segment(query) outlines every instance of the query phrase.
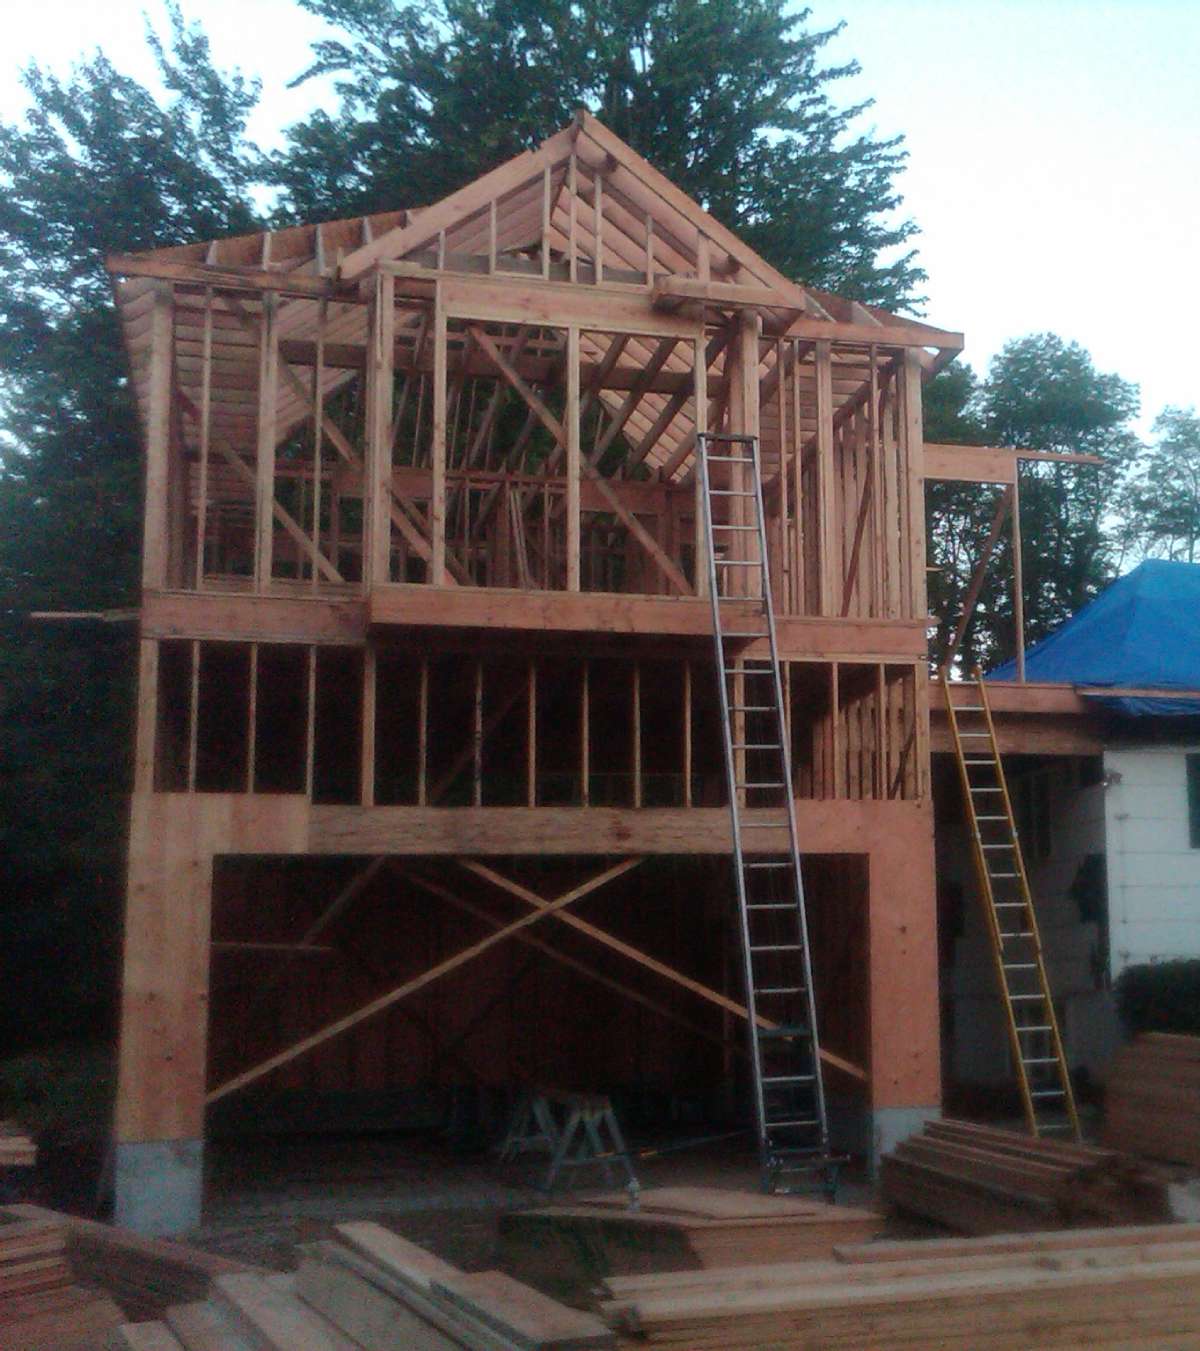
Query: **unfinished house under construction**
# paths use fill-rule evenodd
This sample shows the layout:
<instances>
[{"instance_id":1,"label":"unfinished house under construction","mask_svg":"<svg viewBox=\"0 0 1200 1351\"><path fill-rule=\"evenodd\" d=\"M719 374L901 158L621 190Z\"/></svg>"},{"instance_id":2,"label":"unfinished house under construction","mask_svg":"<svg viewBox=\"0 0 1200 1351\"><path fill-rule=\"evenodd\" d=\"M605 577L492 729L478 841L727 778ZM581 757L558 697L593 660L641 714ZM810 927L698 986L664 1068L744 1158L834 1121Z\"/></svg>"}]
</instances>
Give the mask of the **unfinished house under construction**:
<instances>
[{"instance_id":1,"label":"unfinished house under construction","mask_svg":"<svg viewBox=\"0 0 1200 1351\"><path fill-rule=\"evenodd\" d=\"M876 1154L939 1108L939 1023L924 535L924 478L995 479L1002 452L922 445L921 385L961 348L961 336L804 287L782 276L593 118L583 115L551 139L431 206L111 259L146 441L147 466L136 767L129 860L116 1151L118 1218L143 1228L184 1228L198 1217L206 1123L311 1100L385 1103L396 1126L470 1085L504 1094L534 1083L610 1094L687 1119L758 1114L760 1144L773 1109L770 1070L766 1031L802 1037L813 998L833 1145ZM801 855L807 934L753 926L794 919L789 822ZM771 1005L772 991L802 991L809 956L813 985L796 1006ZM796 1146L828 1149L822 1129Z\"/></svg>"}]
</instances>

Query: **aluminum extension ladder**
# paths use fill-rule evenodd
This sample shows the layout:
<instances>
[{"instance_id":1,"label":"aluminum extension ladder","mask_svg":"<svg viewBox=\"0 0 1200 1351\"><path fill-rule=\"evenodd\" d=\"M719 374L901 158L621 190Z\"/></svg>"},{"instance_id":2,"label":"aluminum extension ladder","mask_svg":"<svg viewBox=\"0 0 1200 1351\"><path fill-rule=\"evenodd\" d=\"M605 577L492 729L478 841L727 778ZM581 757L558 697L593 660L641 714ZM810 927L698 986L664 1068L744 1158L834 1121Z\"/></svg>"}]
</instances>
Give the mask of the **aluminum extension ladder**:
<instances>
[{"instance_id":1,"label":"aluminum extension ladder","mask_svg":"<svg viewBox=\"0 0 1200 1351\"><path fill-rule=\"evenodd\" d=\"M1034 1137L1056 1132L1079 1138L1079 1119L1044 960L1036 914L982 673L977 666L970 680L951 681L945 667L941 674L953 744L972 838L975 866L1027 1127Z\"/></svg>"},{"instance_id":2,"label":"aluminum extension ladder","mask_svg":"<svg viewBox=\"0 0 1200 1351\"><path fill-rule=\"evenodd\" d=\"M792 791L791 759L775 631L757 437L698 433L697 443L725 763L732 825L733 859L742 943L757 1138L764 1190L786 1191L821 1178L828 1192L836 1187L838 1161L830 1156L802 878ZM754 658L738 655L752 643L758 648Z\"/></svg>"}]
</instances>

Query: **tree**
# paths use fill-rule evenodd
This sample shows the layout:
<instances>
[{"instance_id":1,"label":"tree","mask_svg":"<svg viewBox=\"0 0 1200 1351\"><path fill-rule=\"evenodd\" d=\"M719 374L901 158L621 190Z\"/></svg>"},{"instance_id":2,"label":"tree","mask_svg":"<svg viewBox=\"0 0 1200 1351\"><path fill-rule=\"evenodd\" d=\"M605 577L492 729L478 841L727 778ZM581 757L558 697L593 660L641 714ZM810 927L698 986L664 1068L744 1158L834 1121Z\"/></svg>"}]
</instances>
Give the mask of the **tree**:
<instances>
[{"instance_id":1,"label":"tree","mask_svg":"<svg viewBox=\"0 0 1200 1351\"><path fill-rule=\"evenodd\" d=\"M1084 605L1110 580L1119 560L1110 518L1116 487L1140 449L1130 423L1138 411L1137 387L1115 375L1097 371L1089 354L1080 345L1047 333L1010 341L991 363L986 379L973 388L963 377L932 400L933 424L927 419L926 434L935 440L936 420L978 433L972 439L981 444L1096 455L1104 462L1098 466L1058 465L1029 461L1021 467L1019 481L1026 640L1038 641ZM936 511L930 522L931 559L942 572L935 583L948 625L957 621L963 595L992 519L997 499L985 490L947 487L931 497ZM963 665L995 663L1014 654L1011 535L1006 531L1001 537L962 648Z\"/></svg>"},{"instance_id":2,"label":"tree","mask_svg":"<svg viewBox=\"0 0 1200 1351\"><path fill-rule=\"evenodd\" d=\"M113 984L134 674L129 626L32 624L26 617L33 610L100 610L136 604L141 464L138 430L104 259L109 252L139 249L253 227L249 194L256 154L245 142L245 120L258 95L254 85L214 70L205 38L171 5L166 43L151 36L167 98L160 102L98 54L62 81L32 68L24 76L30 102L24 124L0 126L0 546L0 884L6 934L5 980L0 987L0 1031L29 1036L28 1001L76 1021L81 1007L108 997Z\"/></svg>"},{"instance_id":3,"label":"tree","mask_svg":"<svg viewBox=\"0 0 1200 1351\"><path fill-rule=\"evenodd\" d=\"M1193 408L1166 407L1150 429L1154 442L1139 453L1123 486L1119 501L1123 543L1135 556L1164 558L1189 562L1200 562L1200 417Z\"/></svg>"},{"instance_id":4,"label":"tree","mask_svg":"<svg viewBox=\"0 0 1200 1351\"><path fill-rule=\"evenodd\" d=\"M341 105L335 114L320 111L290 130L287 148L273 158L272 173L287 218L318 219L429 203L548 136L584 105L781 270L809 284L889 306L911 303L924 275L906 246L917 230L911 221L894 219L901 200L895 184L906 157L899 137L883 140L851 130L869 102L838 110L830 100L830 86L859 70L856 64L821 66L821 50L842 28L807 31L808 10L786 13L784 0L504 0L299 0L343 35L317 44L308 75L337 73Z\"/></svg>"}]
</instances>

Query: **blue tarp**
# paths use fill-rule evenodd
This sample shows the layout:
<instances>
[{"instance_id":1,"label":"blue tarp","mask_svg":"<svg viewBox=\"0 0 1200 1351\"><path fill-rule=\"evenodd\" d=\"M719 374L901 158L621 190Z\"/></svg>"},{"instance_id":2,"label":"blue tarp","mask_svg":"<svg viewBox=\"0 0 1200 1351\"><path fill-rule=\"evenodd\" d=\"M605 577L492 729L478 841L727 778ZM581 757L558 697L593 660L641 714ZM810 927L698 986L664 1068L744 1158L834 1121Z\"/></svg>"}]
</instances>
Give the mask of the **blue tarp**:
<instances>
[{"instance_id":1,"label":"blue tarp","mask_svg":"<svg viewBox=\"0 0 1200 1351\"><path fill-rule=\"evenodd\" d=\"M1026 652L1025 671L1027 681L1065 683L1083 687L1200 690L1200 564L1148 560L1126 575L1119 578L1055 632ZM1163 697L1116 697L1103 703L1129 716L1200 715L1200 700ZM1007 662L987 674L987 680L1010 681L1016 678L1015 662Z\"/></svg>"}]
</instances>

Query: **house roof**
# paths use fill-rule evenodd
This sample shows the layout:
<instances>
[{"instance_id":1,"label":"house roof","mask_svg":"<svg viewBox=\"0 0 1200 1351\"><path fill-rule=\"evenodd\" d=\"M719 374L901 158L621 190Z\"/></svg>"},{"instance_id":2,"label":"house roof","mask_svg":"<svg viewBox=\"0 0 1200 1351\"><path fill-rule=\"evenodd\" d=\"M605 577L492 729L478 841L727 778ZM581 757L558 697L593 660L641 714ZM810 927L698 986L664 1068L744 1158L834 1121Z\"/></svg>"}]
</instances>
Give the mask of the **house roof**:
<instances>
[{"instance_id":1,"label":"house roof","mask_svg":"<svg viewBox=\"0 0 1200 1351\"><path fill-rule=\"evenodd\" d=\"M323 385L326 395L352 380L367 340L362 284L381 263L409 269L409 287L418 293L432 270L489 271L512 284L572 280L648 290L656 305L704 309L745 302L745 294L761 296L765 338L827 338L834 343L834 400L839 407L866 386L870 348L915 347L931 372L962 347L962 336L810 288L787 279L593 117L581 112L570 126L433 205L110 258L139 404L148 408L149 310L157 278L175 282L176 384L192 408L210 398L214 431L242 453L252 453L256 435L257 346L263 288L276 288L281 298L277 327L285 366L277 397L275 432L281 439L310 415L311 395L288 361L312 335L321 312L328 360ZM637 373L657 360L662 379L640 394L627 422L630 436L653 442L645 461L669 479L687 474L694 413L672 399L669 389L689 378L693 360L685 342L665 351L660 340L635 334L627 340L620 364L598 396L615 413ZM425 316L411 308L397 316L398 365L418 366L429 361ZM582 360L597 367L608 350L596 335L583 334ZM784 348L777 342L765 342L761 377L767 381ZM213 379L207 392L200 386L201 354L211 344ZM806 435L816 427L810 399L803 397L798 424ZM763 445L769 454L775 410L764 406ZM186 453L196 453L194 418L180 432ZM205 334L206 289L217 291L210 333ZM719 299L695 300L689 285ZM467 356L456 346L450 364ZM518 341L515 329L500 345Z\"/></svg>"},{"instance_id":2,"label":"house roof","mask_svg":"<svg viewBox=\"0 0 1200 1351\"><path fill-rule=\"evenodd\" d=\"M1096 689L1164 691L1164 696L1121 697L1119 711L1129 714L1200 713L1200 700L1171 698L1170 691L1200 691L1200 564L1149 559L1116 580L1051 635L1028 650L1024 661L1027 681L1062 683ZM1010 660L987 674L991 681L1016 680L1016 664Z\"/></svg>"}]
</instances>

